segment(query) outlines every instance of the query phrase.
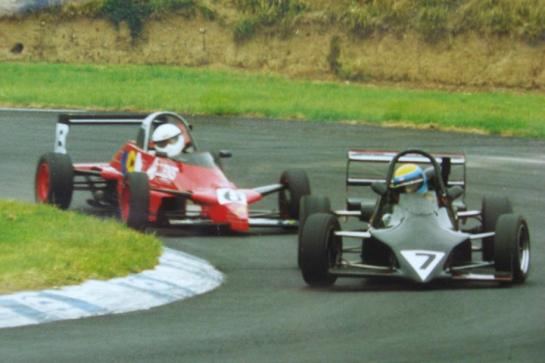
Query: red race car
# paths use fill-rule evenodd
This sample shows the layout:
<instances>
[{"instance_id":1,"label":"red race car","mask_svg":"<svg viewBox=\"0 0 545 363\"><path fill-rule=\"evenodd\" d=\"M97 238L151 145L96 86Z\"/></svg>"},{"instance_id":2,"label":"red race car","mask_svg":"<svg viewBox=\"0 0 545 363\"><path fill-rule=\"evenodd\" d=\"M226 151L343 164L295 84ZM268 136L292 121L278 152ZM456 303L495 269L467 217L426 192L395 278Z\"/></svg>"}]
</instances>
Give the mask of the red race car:
<instances>
[{"instance_id":1,"label":"red race car","mask_svg":"<svg viewBox=\"0 0 545 363\"><path fill-rule=\"evenodd\" d=\"M230 152L222 151L215 153L199 150L191 134L192 126L180 115L170 112L157 112L148 115L132 114L60 114L57 122L54 152L46 153L39 159L35 179L35 198L38 203L46 203L55 205L62 209L67 209L71 203L73 191L90 191L92 196L87 202L95 207L117 208L122 221L132 228L143 229L147 226L179 225L183 226L202 225L225 225L234 231L247 232L251 226L265 226L298 227L299 201L302 196L311 194L308 178L303 170L288 170L283 172L278 183L250 189L240 189L223 174L220 158L231 157ZM66 149L66 139L71 127L78 125L139 125L136 141L128 141L113 156L109 162L84 163L72 163ZM273 193L278 193L278 211L250 211L250 205Z\"/></svg>"}]
</instances>

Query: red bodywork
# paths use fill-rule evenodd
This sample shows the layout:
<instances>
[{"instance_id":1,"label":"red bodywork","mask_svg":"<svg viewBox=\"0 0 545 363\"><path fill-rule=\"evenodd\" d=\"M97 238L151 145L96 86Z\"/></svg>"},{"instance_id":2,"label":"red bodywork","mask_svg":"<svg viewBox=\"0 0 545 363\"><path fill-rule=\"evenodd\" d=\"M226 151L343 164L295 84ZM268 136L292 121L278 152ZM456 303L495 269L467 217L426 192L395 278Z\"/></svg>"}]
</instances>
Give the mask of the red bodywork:
<instances>
[{"instance_id":1,"label":"red bodywork","mask_svg":"<svg viewBox=\"0 0 545 363\"><path fill-rule=\"evenodd\" d=\"M228 225L232 230L244 232L249 230L249 219L248 206L262 199L262 195L253 189L238 189L235 184L228 180L219 167L212 163L205 165L200 165L184 162L182 157L179 161L156 155L153 151L148 152L136 146L135 142L130 141L115 153L112 160L108 163L98 163L74 164L75 173L98 172L101 178L107 181L115 181L117 186L117 195L122 197L125 186L124 179L128 172L143 172L148 175L150 188L149 209L149 223L157 222L160 209L167 199L183 197L184 204L181 209L184 212L189 201L200 206L200 218L209 220L213 223ZM209 153L200 153L205 158L213 159ZM123 212L123 198L119 198L120 208Z\"/></svg>"},{"instance_id":2,"label":"red bodywork","mask_svg":"<svg viewBox=\"0 0 545 363\"><path fill-rule=\"evenodd\" d=\"M221 158L230 157L230 152L225 150L215 153L205 152L198 150L191 134L192 126L182 116L164 110L149 114L93 114L87 113L59 114L55 132L54 152L45 154L40 158L36 172L35 187L35 198L38 203L51 203L65 210L70 206L73 191L89 191L93 198L86 201L93 207L119 210L121 218L130 228L143 229L149 224L190 226L203 225L225 225L235 231L245 232L251 227L297 227L299 199L304 195L310 194L310 188L306 174L300 170L287 170L282 173L278 183L247 189L240 189L226 178L221 168ZM73 163L67 151L67 138L72 127L79 125L96 126L139 126L135 141L128 141L117 151L109 162L93 163ZM164 123L178 126L180 134L169 137L179 143L183 150L166 148L162 140L155 146L154 134ZM248 206L273 193L278 193L278 210L263 211L253 210L250 215ZM168 158L164 152L179 153L173 158Z\"/></svg>"}]
</instances>

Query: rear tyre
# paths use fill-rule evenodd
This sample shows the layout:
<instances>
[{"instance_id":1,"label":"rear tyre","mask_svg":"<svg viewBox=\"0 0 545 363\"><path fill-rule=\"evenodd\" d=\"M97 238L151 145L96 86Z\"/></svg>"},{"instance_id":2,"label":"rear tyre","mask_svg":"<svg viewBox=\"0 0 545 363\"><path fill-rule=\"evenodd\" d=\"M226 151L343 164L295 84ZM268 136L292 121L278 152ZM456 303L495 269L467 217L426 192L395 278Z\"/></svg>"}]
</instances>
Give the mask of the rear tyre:
<instances>
[{"instance_id":1,"label":"rear tyre","mask_svg":"<svg viewBox=\"0 0 545 363\"><path fill-rule=\"evenodd\" d=\"M291 219L297 219L299 216L299 204L302 197L306 195L310 195L310 183L307 174L302 170L295 169L289 170L283 172L280 178L280 183L286 188L278 193L278 199L280 214L282 218Z\"/></svg>"},{"instance_id":2,"label":"rear tyre","mask_svg":"<svg viewBox=\"0 0 545 363\"><path fill-rule=\"evenodd\" d=\"M124 186L119 199L120 205L120 215L123 222L126 223L128 227L138 230L144 230L148 222L149 212L149 203L150 191L147 173L137 172L127 174L124 182Z\"/></svg>"},{"instance_id":3,"label":"rear tyre","mask_svg":"<svg viewBox=\"0 0 545 363\"><path fill-rule=\"evenodd\" d=\"M37 203L45 203L54 205L61 209L67 209L71 203L73 192L73 182L74 174L72 161L67 154L53 153L47 153L40 158L36 169L35 182L35 199Z\"/></svg>"},{"instance_id":4,"label":"rear tyre","mask_svg":"<svg viewBox=\"0 0 545 363\"><path fill-rule=\"evenodd\" d=\"M301 239L301 270L303 278L308 285L313 286L328 286L334 283L337 277L329 273L329 268L335 266L340 258L342 253L342 238L334 235L335 231L340 230L339 222L334 215L326 213L319 213L309 216L303 228Z\"/></svg>"},{"instance_id":5,"label":"rear tyre","mask_svg":"<svg viewBox=\"0 0 545 363\"><path fill-rule=\"evenodd\" d=\"M492 232L496 230L496 224L499 217L504 214L508 214L513 212L512 206L507 197L488 196L483 198L482 203L482 232ZM483 238L482 243L482 259L485 261L494 261L494 237L489 237L487 238Z\"/></svg>"},{"instance_id":6,"label":"rear tyre","mask_svg":"<svg viewBox=\"0 0 545 363\"><path fill-rule=\"evenodd\" d=\"M525 281L528 275L530 266L530 238L527 223L520 215L512 214L506 214L499 217L497 223L495 245L494 243L495 255L495 267L497 272L502 273L507 273L511 275L514 283L521 283Z\"/></svg>"},{"instance_id":7,"label":"rear tyre","mask_svg":"<svg viewBox=\"0 0 545 363\"><path fill-rule=\"evenodd\" d=\"M317 196L305 195L300 199L299 212L298 254L298 266L301 267L301 239L303 227L308 217L313 214L318 213L329 213L331 210L330 202L329 198L325 197Z\"/></svg>"}]
</instances>

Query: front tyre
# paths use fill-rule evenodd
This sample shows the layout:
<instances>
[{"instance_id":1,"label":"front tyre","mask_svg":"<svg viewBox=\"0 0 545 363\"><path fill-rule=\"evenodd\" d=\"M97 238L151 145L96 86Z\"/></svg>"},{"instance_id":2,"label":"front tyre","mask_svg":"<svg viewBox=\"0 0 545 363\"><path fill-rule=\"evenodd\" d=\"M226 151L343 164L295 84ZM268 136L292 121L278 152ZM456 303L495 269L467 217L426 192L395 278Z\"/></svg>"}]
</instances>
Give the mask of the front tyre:
<instances>
[{"instance_id":1,"label":"front tyre","mask_svg":"<svg viewBox=\"0 0 545 363\"><path fill-rule=\"evenodd\" d=\"M129 227L138 230L144 230L148 222L149 212L149 203L150 193L149 180L146 173L138 172L128 173L126 176L119 200L120 206L120 215L123 222Z\"/></svg>"},{"instance_id":2,"label":"front tyre","mask_svg":"<svg viewBox=\"0 0 545 363\"><path fill-rule=\"evenodd\" d=\"M512 214L506 214L498 217L494 247L495 263L496 271L500 273L506 273L511 275L514 283L521 283L525 281L528 275L530 266L530 238L527 223L520 215Z\"/></svg>"},{"instance_id":3,"label":"front tyre","mask_svg":"<svg viewBox=\"0 0 545 363\"><path fill-rule=\"evenodd\" d=\"M67 154L53 153L46 153L40 158L36 169L35 180L35 199L37 203L45 203L54 205L61 209L67 209L71 203L73 192L73 184L74 174L73 165L71 159Z\"/></svg>"},{"instance_id":4,"label":"front tyre","mask_svg":"<svg viewBox=\"0 0 545 363\"><path fill-rule=\"evenodd\" d=\"M330 274L328 269L337 265L342 253L342 241L341 237L335 236L335 231L341 230L337 219L334 215L327 213L318 213L310 216L304 225L301 237L301 247L300 254L301 270L303 278L308 285L313 286L328 286L333 284L336 280L336 276Z\"/></svg>"},{"instance_id":5,"label":"front tyre","mask_svg":"<svg viewBox=\"0 0 545 363\"><path fill-rule=\"evenodd\" d=\"M278 195L279 210L282 218L291 219L297 219L299 216L299 204L302 197L308 195L311 193L309 180L307 175L303 170L295 169L291 169L283 172L280 178L280 184L284 185L284 190L281 190Z\"/></svg>"}]
</instances>

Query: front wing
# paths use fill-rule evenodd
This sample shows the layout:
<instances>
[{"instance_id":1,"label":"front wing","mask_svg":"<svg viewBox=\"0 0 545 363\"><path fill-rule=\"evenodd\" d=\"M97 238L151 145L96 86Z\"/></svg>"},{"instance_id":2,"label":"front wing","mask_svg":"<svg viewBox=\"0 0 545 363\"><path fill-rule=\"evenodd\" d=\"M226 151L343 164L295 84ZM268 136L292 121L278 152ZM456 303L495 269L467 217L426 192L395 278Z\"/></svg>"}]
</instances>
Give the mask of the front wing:
<instances>
[{"instance_id":1,"label":"front wing","mask_svg":"<svg viewBox=\"0 0 545 363\"><path fill-rule=\"evenodd\" d=\"M509 282L513 280L512 274L497 273L494 268L494 262L482 261L476 261L464 265L460 265L445 267L440 273L433 276L433 280L460 280ZM344 258L333 267L329 268L328 273L334 276L341 277L388 278L410 279L410 272L400 267L365 264L360 261L350 261ZM370 233L366 231L336 231L335 235L342 238L350 238L359 240L372 237ZM348 254L361 254L361 249L357 247L343 248L343 255ZM469 235L472 240L493 236L493 232L483 233ZM474 246L473 251L480 251L480 249Z\"/></svg>"}]
</instances>

